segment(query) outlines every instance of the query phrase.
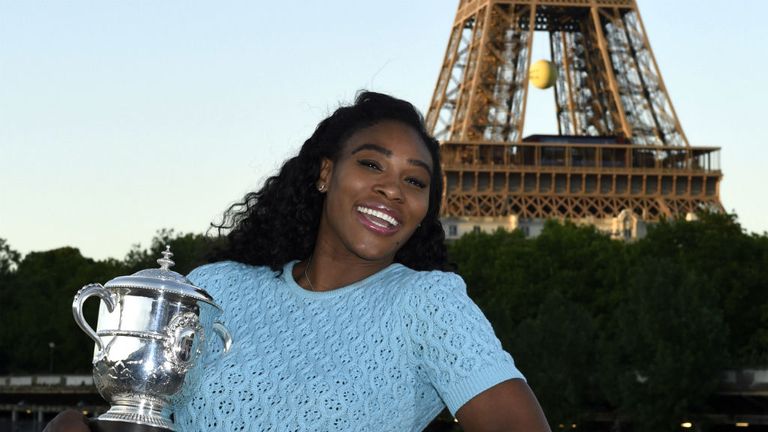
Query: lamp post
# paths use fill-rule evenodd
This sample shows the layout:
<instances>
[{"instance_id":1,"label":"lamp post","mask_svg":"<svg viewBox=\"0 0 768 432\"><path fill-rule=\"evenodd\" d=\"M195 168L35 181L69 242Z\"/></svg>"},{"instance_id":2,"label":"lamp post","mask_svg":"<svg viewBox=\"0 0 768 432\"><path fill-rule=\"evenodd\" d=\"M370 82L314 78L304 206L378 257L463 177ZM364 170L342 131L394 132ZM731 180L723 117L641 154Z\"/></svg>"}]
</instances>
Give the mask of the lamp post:
<instances>
[{"instance_id":1,"label":"lamp post","mask_svg":"<svg viewBox=\"0 0 768 432\"><path fill-rule=\"evenodd\" d=\"M53 373L54 354L55 344L55 343L51 341L48 345L49 349L49 373Z\"/></svg>"}]
</instances>

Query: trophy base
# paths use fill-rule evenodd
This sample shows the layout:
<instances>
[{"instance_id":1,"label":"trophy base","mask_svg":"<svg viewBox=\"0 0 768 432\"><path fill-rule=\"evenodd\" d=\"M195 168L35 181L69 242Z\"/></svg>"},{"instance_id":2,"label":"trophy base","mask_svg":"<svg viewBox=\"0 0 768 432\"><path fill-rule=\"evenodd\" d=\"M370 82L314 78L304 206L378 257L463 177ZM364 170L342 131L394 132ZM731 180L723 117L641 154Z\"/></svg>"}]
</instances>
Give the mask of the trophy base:
<instances>
[{"instance_id":1,"label":"trophy base","mask_svg":"<svg viewBox=\"0 0 768 432\"><path fill-rule=\"evenodd\" d=\"M89 426L92 432L173 432L172 429L165 428L133 423L118 421L112 421L93 419L89 421Z\"/></svg>"},{"instance_id":2,"label":"trophy base","mask_svg":"<svg viewBox=\"0 0 768 432\"><path fill-rule=\"evenodd\" d=\"M108 411L91 422L99 425L99 431L108 432L114 431L159 432L174 432L174 426L170 416L171 414L163 400L148 397L144 399L121 397L113 397L113 404Z\"/></svg>"}]
</instances>

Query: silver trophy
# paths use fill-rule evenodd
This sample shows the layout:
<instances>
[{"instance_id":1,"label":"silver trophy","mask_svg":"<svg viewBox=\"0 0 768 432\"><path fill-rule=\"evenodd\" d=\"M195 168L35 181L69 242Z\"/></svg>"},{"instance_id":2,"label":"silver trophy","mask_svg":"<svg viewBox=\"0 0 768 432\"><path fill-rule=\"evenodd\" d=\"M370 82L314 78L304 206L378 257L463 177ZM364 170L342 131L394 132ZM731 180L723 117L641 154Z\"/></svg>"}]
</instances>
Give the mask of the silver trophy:
<instances>
[{"instance_id":1,"label":"silver trophy","mask_svg":"<svg viewBox=\"0 0 768 432\"><path fill-rule=\"evenodd\" d=\"M222 311L209 294L178 273L169 269L175 263L170 259L172 255L168 246L157 261L161 268L142 270L130 276L117 277L104 284L88 284L75 295L72 308L75 321L95 342L93 365L94 383L102 396L112 407L92 424L92 429L99 430L136 431L175 430L170 415L172 405L184 402L186 391L198 381L204 366L200 361L206 345L205 341L212 331L222 339L224 352L228 351L232 342L230 331L217 319ZM97 329L93 330L84 319L82 312L83 303L92 295L101 298Z\"/></svg>"}]
</instances>

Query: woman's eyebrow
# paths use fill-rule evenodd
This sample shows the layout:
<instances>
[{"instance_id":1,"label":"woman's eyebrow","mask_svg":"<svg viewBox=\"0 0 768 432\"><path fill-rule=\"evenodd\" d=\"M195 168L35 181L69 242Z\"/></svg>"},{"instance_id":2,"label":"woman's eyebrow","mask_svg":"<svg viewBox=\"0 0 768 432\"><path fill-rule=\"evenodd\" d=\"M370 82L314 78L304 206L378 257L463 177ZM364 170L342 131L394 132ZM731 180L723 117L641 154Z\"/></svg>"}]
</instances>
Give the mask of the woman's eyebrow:
<instances>
[{"instance_id":1,"label":"woman's eyebrow","mask_svg":"<svg viewBox=\"0 0 768 432\"><path fill-rule=\"evenodd\" d=\"M408 159L408 161L411 165L418 166L424 168L429 174L431 178L432 175L432 171L428 164L425 162L421 160L417 159Z\"/></svg>"},{"instance_id":2,"label":"woman's eyebrow","mask_svg":"<svg viewBox=\"0 0 768 432\"><path fill-rule=\"evenodd\" d=\"M352 151L351 154L354 154L360 151L365 150L370 150L378 152L388 157L392 156L392 151L376 144L368 143L359 146Z\"/></svg>"},{"instance_id":3,"label":"woman's eyebrow","mask_svg":"<svg viewBox=\"0 0 768 432\"><path fill-rule=\"evenodd\" d=\"M375 151L382 154L387 157L391 157L393 152L390 150L379 145L370 143L366 143L359 146L352 150L351 155L361 151L366 150L370 150ZM408 163L412 165L424 168L428 172L431 177L432 174L432 170L429 165L425 162L421 160L417 159L408 159Z\"/></svg>"}]
</instances>

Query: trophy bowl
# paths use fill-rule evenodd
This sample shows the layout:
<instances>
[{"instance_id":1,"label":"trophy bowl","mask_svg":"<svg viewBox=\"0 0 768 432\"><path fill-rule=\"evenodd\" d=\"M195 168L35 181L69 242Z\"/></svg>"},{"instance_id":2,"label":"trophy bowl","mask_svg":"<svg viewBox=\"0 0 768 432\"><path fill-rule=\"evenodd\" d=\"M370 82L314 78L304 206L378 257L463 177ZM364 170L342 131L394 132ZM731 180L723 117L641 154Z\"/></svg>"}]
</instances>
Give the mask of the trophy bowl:
<instances>
[{"instance_id":1,"label":"trophy bowl","mask_svg":"<svg viewBox=\"0 0 768 432\"><path fill-rule=\"evenodd\" d=\"M201 362L211 332L222 339L225 354L233 343L230 333L218 319L222 311L209 294L169 268L173 263L169 246L158 261L160 268L143 270L132 275L116 277L105 284L89 284L78 291L73 300L73 314L76 322L95 342L93 361L94 382L100 394L112 407L96 420L98 430L175 430L171 417L171 406L184 401L185 390L198 382L205 365ZM101 301L96 332L89 326L82 314L82 307L86 299L96 295ZM105 422L122 422L124 426Z\"/></svg>"}]
</instances>

